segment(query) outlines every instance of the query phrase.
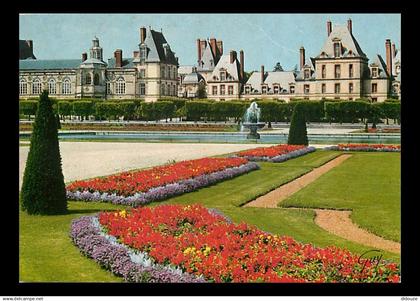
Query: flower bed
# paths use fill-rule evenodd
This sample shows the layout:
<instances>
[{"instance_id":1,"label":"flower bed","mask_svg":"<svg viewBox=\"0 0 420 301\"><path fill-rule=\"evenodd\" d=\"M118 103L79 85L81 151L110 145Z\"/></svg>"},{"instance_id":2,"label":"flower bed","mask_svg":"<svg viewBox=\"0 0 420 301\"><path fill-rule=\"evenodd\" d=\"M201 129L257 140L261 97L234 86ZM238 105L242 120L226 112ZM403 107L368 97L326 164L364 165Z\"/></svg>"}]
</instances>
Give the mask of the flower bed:
<instances>
[{"instance_id":1,"label":"flower bed","mask_svg":"<svg viewBox=\"0 0 420 301\"><path fill-rule=\"evenodd\" d=\"M222 216L199 205L182 206L178 205L163 205L152 208L141 207L127 211L100 213L98 217L99 223L95 223L95 217L83 217L73 222L71 236L75 244L86 254L127 281L158 281L181 282L347 282L400 282L398 264L382 261L373 263L347 251L336 247L318 248L308 244L301 244L289 237L280 237L267 233L247 224L234 224ZM101 228L107 232L101 234Z\"/></svg>"},{"instance_id":2,"label":"flower bed","mask_svg":"<svg viewBox=\"0 0 420 301\"><path fill-rule=\"evenodd\" d=\"M244 158L204 158L200 159L180 162L172 164L134 172L126 172L115 175L83 181L76 181L67 186L67 198L75 200L111 202L115 204L121 204L135 206L142 205L154 201L162 200L177 195L196 190L202 187L208 186L227 179L232 178L259 168L257 164Z\"/></svg>"},{"instance_id":3,"label":"flower bed","mask_svg":"<svg viewBox=\"0 0 420 301\"><path fill-rule=\"evenodd\" d=\"M283 144L270 147L262 147L249 150L242 151L237 153L236 156L240 157L245 158L251 161L260 161L279 162L283 162L293 158L301 156L316 150L315 147L308 147L304 145L292 145Z\"/></svg>"},{"instance_id":4,"label":"flower bed","mask_svg":"<svg viewBox=\"0 0 420 301\"><path fill-rule=\"evenodd\" d=\"M401 150L401 146L399 145L374 144L373 144L339 144L336 146L332 146L324 148L327 150L354 151L359 151L376 152L374 151L381 152L400 152Z\"/></svg>"}]
</instances>

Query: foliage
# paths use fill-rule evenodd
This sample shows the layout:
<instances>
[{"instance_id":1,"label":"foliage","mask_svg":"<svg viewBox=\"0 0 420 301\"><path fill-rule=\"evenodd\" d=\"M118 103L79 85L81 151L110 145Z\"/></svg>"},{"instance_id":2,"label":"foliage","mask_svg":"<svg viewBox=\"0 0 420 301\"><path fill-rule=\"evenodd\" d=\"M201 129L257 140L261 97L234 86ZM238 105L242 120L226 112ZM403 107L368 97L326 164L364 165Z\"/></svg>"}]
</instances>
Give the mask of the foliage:
<instances>
[{"instance_id":1,"label":"foliage","mask_svg":"<svg viewBox=\"0 0 420 301\"><path fill-rule=\"evenodd\" d=\"M133 101L124 101L118 103L119 108L118 109L120 113L124 116L124 120L128 120L127 121L134 118L134 116L136 109L136 103Z\"/></svg>"},{"instance_id":2,"label":"foliage","mask_svg":"<svg viewBox=\"0 0 420 301\"><path fill-rule=\"evenodd\" d=\"M71 103L68 101L59 101L58 104L58 113L64 120L65 116L71 116L72 114L72 103Z\"/></svg>"},{"instance_id":3,"label":"foliage","mask_svg":"<svg viewBox=\"0 0 420 301\"><path fill-rule=\"evenodd\" d=\"M90 101L75 101L72 103L73 107L73 111L74 115L79 116L79 118L82 120L90 118L88 117L94 114L94 104Z\"/></svg>"},{"instance_id":4,"label":"foliage","mask_svg":"<svg viewBox=\"0 0 420 301\"><path fill-rule=\"evenodd\" d=\"M52 109L52 105L48 97L48 92L44 90L40 97L39 104L33 128L30 147L25 169L21 191L22 205L22 209L29 214L59 214L67 212L67 205L65 185L61 165L61 159L58 140L57 121Z\"/></svg>"},{"instance_id":5,"label":"foliage","mask_svg":"<svg viewBox=\"0 0 420 301\"><path fill-rule=\"evenodd\" d=\"M188 120L193 120L197 122L198 121L203 117L204 118L209 117L209 114L211 106L211 102L200 100L202 101L190 101L186 102L186 115Z\"/></svg>"},{"instance_id":6,"label":"foliage","mask_svg":"<svg viewBox=\"0 0 420 301\"><path fill-rule=\"evenodd\" d=\"M299 103L299 104L295 105L294 111L292 116L291 121L288 137L288 145L308 145L308 141L306 123L305 112L304 110L305 108L303 104Z\"/></svg>"},{"instance_id":7,"label":"foliage","mask_svg":"<svg viewBox=\"0 0 420 301\"><path fill-rule=\"evenodd\" d=\"M32 100L29 100L25 101L20 101L19 104L19 113L25 115L27 115L29 120L30 120L31 115L35 115L37 110L38 105L38 101Z\"/></svg>"}]
</instances>

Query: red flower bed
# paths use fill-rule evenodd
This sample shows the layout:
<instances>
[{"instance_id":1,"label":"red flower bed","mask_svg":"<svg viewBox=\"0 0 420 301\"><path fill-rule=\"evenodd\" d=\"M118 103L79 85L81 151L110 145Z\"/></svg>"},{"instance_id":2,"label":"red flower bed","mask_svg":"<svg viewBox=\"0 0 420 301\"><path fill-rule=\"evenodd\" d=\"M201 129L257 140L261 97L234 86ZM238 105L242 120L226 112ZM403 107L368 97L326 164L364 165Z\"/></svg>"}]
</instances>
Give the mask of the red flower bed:
<instances>
[{"instance_id":1,"label":"red flower bed","mask_svg":"<svg viewBox=\"0 0 420 301\"><path fill-rule=\"evenodd\" d=\"M104 212L99 215L99 221L107 230L109 234L117 237L119 241L131 247L147 253L158 263L174 265L191 274L202 275L210 282L399 282L399 267L394 263L381 262L377 264L364 260L348 251L334 247L318 248L308 244L301 244L289 237L280 237L268 234L254 227L244 223L238 224L229 223L226 219L209 211L200 205L185 206L177 205L164 205L152 208L145 207L119 212Z\"/></svg>"},{"instance_id":2,"label":"red flower bed","mask_svg":"<svg viewBox=\"0 0 420 301\"><path fill-rule=\"evenodd\" d=\"M118 195L127 196L132 195L138 192L145 192L152 188L166 185L202 175L224 170L228 168L240 166L247 163L248 160L241 158L203 158L201 159L184 161L168 165L156 167L149 169L131 172L126 172L106 177L96 178L84 181L76 181L70 184L65 188L69 191L82 191L115 193Z\"/></svg>"},{"instance_id":3,"label":"red flower bed","mask_svg":"<svg viewBox=\"0 0 420 301\"><path fill-rule=\"evenodd\" d=\"M237 156L244 157L267 157L271 158L292 152L297 150L306 148L306 146L304 145L294 145L280 144L282 145L278 145L269 147L261 147L249 150L242 151L237 153Z\"/></svg>"}]
</instances>

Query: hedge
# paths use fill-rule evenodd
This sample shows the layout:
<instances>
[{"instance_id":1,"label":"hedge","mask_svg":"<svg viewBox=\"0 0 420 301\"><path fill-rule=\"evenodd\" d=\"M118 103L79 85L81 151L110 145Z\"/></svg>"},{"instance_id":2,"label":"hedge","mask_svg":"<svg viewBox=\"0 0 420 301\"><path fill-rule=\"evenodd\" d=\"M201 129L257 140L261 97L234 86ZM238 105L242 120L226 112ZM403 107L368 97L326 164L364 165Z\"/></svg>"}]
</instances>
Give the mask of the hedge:
<instances>
[{"instance_id":1,"label":"hedge","mask_svg":"<svg viewBox=\"0 0 420 301\"><path fill-rule=\"evenodd\" d=\"M38 106L38 101L32 100L28 100L26 101L20 101L19 104L19 113L25 115L27 115L30 121L31 115L36 115L36 113Z\"/></svg>"}]
</instances>

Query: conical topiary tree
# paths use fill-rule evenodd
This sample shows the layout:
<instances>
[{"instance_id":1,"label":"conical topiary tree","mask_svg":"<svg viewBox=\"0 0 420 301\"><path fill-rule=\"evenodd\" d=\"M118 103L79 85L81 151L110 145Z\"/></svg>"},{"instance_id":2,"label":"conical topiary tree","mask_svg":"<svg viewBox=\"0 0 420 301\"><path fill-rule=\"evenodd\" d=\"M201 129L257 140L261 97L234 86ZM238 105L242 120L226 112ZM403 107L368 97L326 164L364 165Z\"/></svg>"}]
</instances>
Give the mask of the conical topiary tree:
<instances>
[{"instance_id":1,"label":"conical topiary tree","mask_svg":"<svg viewBox=\"0 0 420 301\"><path fill-rule=\"evenodd\" d=\"M67 212L67 204L65 187L61 164L61 158L59 149L57 123L47 91L44 91L40 96L38 108L32 132L31 143L24 174L21 193L22 209L29 214L61 214Z\"/></svg>"},{"instance_id":2,"label":"conical topiary tree","mask_svg":"<svg viewBox=\"0 0 420 301\"><path fill-rule=\"evenodd\" d=\"M289 132L288 137L288 145L308 145L308 141L306 123L305 113L303 104L296 104L292 114Z\"/></svg>"}]
</instances>

